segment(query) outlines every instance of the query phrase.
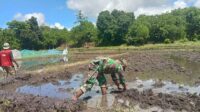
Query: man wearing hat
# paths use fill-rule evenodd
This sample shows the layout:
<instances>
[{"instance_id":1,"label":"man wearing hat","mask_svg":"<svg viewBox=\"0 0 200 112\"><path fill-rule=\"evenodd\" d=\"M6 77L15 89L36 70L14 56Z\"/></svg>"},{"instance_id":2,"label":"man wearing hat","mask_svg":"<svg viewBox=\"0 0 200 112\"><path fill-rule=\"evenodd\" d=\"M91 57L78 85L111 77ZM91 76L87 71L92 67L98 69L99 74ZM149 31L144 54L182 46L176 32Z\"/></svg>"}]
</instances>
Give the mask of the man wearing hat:
<instances>
[{"instance_id":1,"label":"man wearing hat","mask_svg":"<svg viewBox=\"0 0 200 112\"><path fill-rule=\"evenodd\" d=\"M0 51L0 65L6 72L7 73L5 77L5 79L8 75L8 74L13 75L14 73L14 69L13 71L14 66L13 63L15 63L17 67L19 67L18 63L16 61L13 57L12 50L11 52L9 43L4 43L3 45L3 49L4 50Z\"/></svg>"},{"instance_id":2,"label":"man wearing hat","mask_svg":"<svg viewBox=\"0 0 200 112\"><path fill-rule=\"evenodd\" d=\"M99 57L94 60L90 62L89 66L89 70L95 71L94 72L88 79L83 86L80 87L75 93L75 94L72 99L75 100L76 100L83 94L88 91L92 88L96 81L97 80L101 89L102 95L105 95L107 90L107 82L105 77L104 74L111 74L112 79L119 90L121 90L120 85L124 86L123 87L123 91L125 91L127 89L124 76L123 74L123 70L124 72L127 66L127 63L125 59L116 60L106 57ZM117 77L118 74L118 79Z\"/></svg>"}]
</instances>

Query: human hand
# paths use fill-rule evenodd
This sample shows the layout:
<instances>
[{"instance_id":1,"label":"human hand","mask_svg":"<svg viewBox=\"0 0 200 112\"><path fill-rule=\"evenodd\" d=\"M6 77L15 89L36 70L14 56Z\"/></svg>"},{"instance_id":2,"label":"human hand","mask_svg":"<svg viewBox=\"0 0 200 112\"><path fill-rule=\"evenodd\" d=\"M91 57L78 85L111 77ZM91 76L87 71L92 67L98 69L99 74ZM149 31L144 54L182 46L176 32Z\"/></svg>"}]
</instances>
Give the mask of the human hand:
<instances>
[{"instance_id":1,"label":"human hand","mask_svg":"<svg viewBox=\"0 0 200 112\"><path fill-rule=\"evenodd\" d=\"M72 100L74 103L77 102L78 99L77 98L74 94L72 97Z\"/></svg>"},{"instance_id":2,"label":"human hand","mask_svg":"<svg viewBox=\"0 0 200 112\"><path fill-rule=\"evenodd\" d=\"M16 65L16 69L19 69L20 67L17 63Z\"/></svg>"}]
</instances>

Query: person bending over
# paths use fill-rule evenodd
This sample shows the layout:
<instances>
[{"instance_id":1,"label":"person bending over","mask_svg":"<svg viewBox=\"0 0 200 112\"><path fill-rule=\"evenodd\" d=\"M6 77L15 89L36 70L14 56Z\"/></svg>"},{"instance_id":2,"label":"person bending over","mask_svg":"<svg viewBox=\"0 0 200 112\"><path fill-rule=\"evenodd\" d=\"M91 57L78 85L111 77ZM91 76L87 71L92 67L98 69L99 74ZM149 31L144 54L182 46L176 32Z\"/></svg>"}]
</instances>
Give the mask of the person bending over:
<instances>
[{"instance_id":1,"label":"person bending over","mask_svg":"<svg viewBox=\"0 0 200 112\"><path fill-rule=\"evenodd\" d=\"M115 60L111 58L105 57L97 57L97 58L91 61L89 65L89 70L93 72L85 82L80 88L76 90L75 95L71 98L76 101L78 98L86 92L91 90L91 89L97 80L101 89L102 95L105 95L107 90L107 82L105 76L105 74L110 74L112 78L113 81L119 90L123 89L124 92L127 89L125 80L123 72L123 70L124 72L127 66L127 63L125 59ZM123 88L120 87L121 84Z\"/></svg>"}]
</instances>

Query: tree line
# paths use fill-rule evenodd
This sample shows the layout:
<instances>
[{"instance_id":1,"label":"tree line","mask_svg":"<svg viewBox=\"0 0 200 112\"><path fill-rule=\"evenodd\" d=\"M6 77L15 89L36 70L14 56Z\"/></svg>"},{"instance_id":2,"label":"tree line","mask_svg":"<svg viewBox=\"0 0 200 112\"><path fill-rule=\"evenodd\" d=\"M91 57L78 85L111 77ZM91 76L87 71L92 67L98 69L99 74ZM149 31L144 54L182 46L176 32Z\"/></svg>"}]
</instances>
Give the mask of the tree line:
<instances>
[{"instance_id":1,"label":"tree line","mask_svg":"<svg viewBox=\"0 0 200 112\"><path fill-rule=\"evenodd\" d=\"M13 48L22 49L34 49L34 50L55 48L64 44L66 44L71 47L83 47L87 43L93 43L97 46L115 46L124 44L129 45L141 45L149 43L172 43L178 40L185 41L196 41L200 40L200 9L193 7L189 7L191 8L177 9L163 14L150 16L145 15L141 15L136 18L132 12L126 12L118 10L114 10L111 12L107 11L103 11L99 13L97 20L96 25L89 21L80 11L77 15L77 20L74 27L70 31L66 29L51 28L48 26L39 26L36 18L32 17L32 18L24 22L14 20L7 23L8 28L4 29L0 29L0 46L5 42L9 42Z\"/></svg>"}]
</instances>

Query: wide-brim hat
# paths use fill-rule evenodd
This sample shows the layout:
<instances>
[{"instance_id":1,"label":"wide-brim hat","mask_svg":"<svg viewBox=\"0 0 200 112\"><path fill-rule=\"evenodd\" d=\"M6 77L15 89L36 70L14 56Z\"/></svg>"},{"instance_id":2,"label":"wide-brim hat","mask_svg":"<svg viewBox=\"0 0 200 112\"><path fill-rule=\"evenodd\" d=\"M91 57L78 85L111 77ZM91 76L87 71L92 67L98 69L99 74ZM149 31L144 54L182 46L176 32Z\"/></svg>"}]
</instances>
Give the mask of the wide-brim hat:
<instances>
[{"instance_id":1,"label":"wide-brim hat","mask_svg":"<svg viewBox=\"0 0 200 112\"><path fill-rule=\"evenodd\" d=\"M3 49L9 49L10 47L9 43L4 43L3 45Z\"/></svg>"}]
</instances>

